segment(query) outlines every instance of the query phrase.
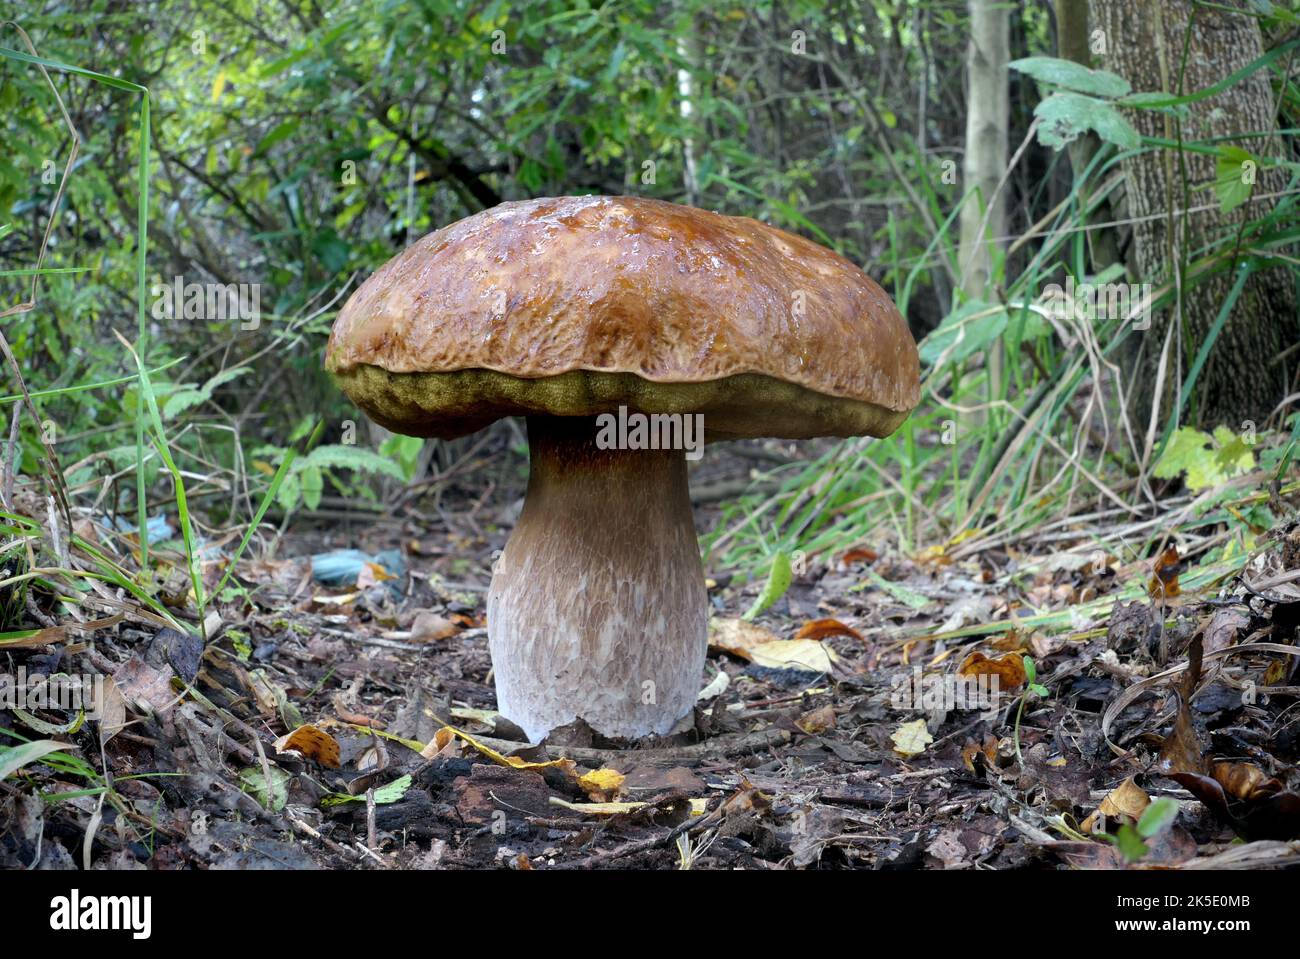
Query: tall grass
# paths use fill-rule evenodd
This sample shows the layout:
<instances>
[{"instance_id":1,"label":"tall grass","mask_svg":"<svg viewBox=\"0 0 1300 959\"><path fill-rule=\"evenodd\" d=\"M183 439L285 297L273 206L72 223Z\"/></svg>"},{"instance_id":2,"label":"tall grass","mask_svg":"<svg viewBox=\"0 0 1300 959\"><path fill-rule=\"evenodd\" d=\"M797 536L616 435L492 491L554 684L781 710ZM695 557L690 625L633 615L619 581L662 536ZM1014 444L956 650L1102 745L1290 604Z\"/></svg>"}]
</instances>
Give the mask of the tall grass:
<instances>
[{"instance_id":1,"label":"tall grass","mask_svg":"<svg viewBox=\"0 0 1300 959\"><path fill-rule=\"evenodd\" d=\"M761 479L778 487L765 495L748 495L729 507L704 541L715 565L761 575L775 552L828 556L849 547L888 539L910 553L961 559L987 548L1049 536L1068 530L1136 558L1173 533L1235 520L1211 499L1192 511L1182 508L1196 497L1159 502L1152 472L1182 415L1215 342L1253 270L1284 263L1300 278L1300 265L1284 251L1300 238L1296 196L1297 176L1272 209L1244 226L1251 254L1245 257L1232 236L1190 254L1184 272L1185 296L1209 277L1231 270L1235 277L1210 331L1179 383L1177 408L1165 419L1153 443L1131 430L1121 358L1136 334L1131 315L1080 321L1049 310L1043 287L1070 274L1079 282L1126 282L1120 266L1089 278L1086 233L1122 181L1119 164L1129 155L1109 147L1101 149L1062 202L1025 234L1010 239L985 300L961 301L922 343L922 397L917 409L897 433L886 439L847 439L813 459L774 470ZM928 271L955 266L954 218L931 193L929 217L940 226L922 254L909 262L894 249L889 276L902 312ZM1300 438L1299 414L1266 440L1291 450ZM1176 307L1172 282L1153 288L1150 311ZM995 380L987 355L998 347L1010 359ZM1007 262L1020 250L1027 256L1018 274L1006 275ZM1187 148L1214 151L1213 143L1184 143ZM1140 150L1164 149L1165 142L1150 140ZM1161 516L1177 517L1176 530L1159 521Z\"/></svg>"}]
</instances>

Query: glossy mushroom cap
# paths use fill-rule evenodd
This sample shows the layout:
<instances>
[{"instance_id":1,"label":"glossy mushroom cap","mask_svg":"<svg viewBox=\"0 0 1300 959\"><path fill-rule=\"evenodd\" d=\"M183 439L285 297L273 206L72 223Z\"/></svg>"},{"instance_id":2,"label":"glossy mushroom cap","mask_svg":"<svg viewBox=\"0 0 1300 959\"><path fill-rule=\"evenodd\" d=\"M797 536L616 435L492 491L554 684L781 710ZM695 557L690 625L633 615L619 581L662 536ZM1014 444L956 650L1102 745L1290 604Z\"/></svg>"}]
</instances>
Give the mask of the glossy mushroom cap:
<instances>
[{"instance_id":1,"label":"glossy mushroom cap","mask_svg":"<svg viewBox=\"0 0 1300 959\"><path fill-rule=\"evenodd\" d=\"M556 197L506 203L429 234L376 271L350 298L336 319L325 365L348 396L379 424L403 434L451 438L475 431L504 416L591 416L606 412L702 413L709 438L889 435L919 400L919 367L916 346L901 315L879 286L848 260L810 241L755 221L641 197Z\"/></svg>"}]
</instances>

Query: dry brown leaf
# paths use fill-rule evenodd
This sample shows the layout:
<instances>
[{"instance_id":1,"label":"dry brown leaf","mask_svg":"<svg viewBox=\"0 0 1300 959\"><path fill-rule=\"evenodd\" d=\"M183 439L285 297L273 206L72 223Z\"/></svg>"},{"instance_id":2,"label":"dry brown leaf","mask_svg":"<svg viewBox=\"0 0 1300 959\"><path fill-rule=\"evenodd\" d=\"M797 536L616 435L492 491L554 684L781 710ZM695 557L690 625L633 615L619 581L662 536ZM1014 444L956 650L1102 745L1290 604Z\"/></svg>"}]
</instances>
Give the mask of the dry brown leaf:
<instances>
[{"instance_id":1,"label":"dry brown leaf","mask_svg":"<svg viewBox=\"0 0 1300 959\"><path fill-rule=\"evenodd\" d=\"M1155 562L1152 577L1148 585L1148 593L1153 599L1177 597L1180 593L1179 576L1182 566L1176 545L1171 545L1161 553Z\"/></svg>"},{"instance_id":2,"label":"dry brown leaf","mask_svg":"<svg viewBox=\"0 0 1300 959\"><path fill-rule=\"evenodd\" d=\"M965 658L958 669L958 674L964 676L973 676L988 675L997 677L1000 691L1009 691L1017 689L1027 681L1022 655L1015 653L1009 653L995 659L991 659L979 651L974 651Z\"/></svg>"},{"instance_id":3,"label":"dry brown leaf","mask_svg":"<svg viewBox=\"0 0 1300 959\"><path fill-rule=\"evenodd\" d=\"M105 744L126 726L126 713L127 703L113 676L107 676L104 682L100 701L96 705L100 727L101 743Z\"/></svg>"},{"instance_id":4,"label":"dry brown leaf","mask_svg":"<svg viewBox=\"0 0 1300 959\"><path fill-rule=\"evenodd\" d=\"M170 680L174 674L170 665L165 666L161 672L147 665L136 654L115 671L113 677L126 703L138 709L145 709L155 712L165 712L174 706L177 698L170 686Z\"/></svg>"},{"instance_id":5,"label":"dry brown leaf","mask_svg":"<svg viewBox=\"0 0 1300 959\"><path fill-rule=\"evenodd\" d=\"M74 632L87 633L116 624L124 618L125 613L118 613L106 618L80 623L70 622L65 624L33 630L31 635L0 641L0 650L8 650L38 648L71 639L70 633Z\"/></svg>"},{"instance_id":6,"label":"dry brown leaf","mask_svg":"<svg viewBox=\"0 0 1300 959\"><path fill-rule=\"evenodd\" d=\"M847 636L859 641L863 641L863 637L858 631L834 618L825 618L809 621L803 624L795 635L794 639L799 640L803 639L824 640L834 636Z\"/></svg>"},{"instance_id":7,"label":"dry brown leaf","mask_svg":"<svg viewBox=\"0 0 1300 959\"><path fill-rule=\"evenodd\" d=\"M1099 818L1104 816L1108 819L1125 819L1132 822L1136 822L1150 803L1150 796L1138 786L1133 778L1129 777L1104 797L1097 810L1082 822L1082 830L1086 835L1094 832Z\"/></svg>"},{"instance_id":8,"label":"dry brown leaf","mask_svg":"<svg viewBox=\"0 0 1300 959\"><path fill-rule=\"evenodd\" d=\"M1234 645L1238 637L1249 625L1250 619L1243 611L1226 608L1217 611L1210 619L1205 628L1204 635L1204 652L1208 654Z\"/></svg>"},{"instance_id":9,"label":"dry brown leaf","mask_svg":"<svg viewBox=\"0 0 1300 959\"><path fill-rule=\"evenodd\" d=\"M1226 793L1234 798L1248 801L1260 795L1270 795L1281 790L1284 786L1281 782L1268 776L1260 767L1249 763L1215 762L1212 768L1212 775L1220 784Z\"/></svg>"},{"instance_id":10,"label":"dry brown leaf","mask_svg":"<svg viewBox=\"0 0 1300 959\"><path fill-rule=\"evenodd\" d=\"M459 628L455 622L437 613L426 610L416 615L410 630L412 642L430 642L445 639L455 635L459 632Z\"/></svg>"},{"instance_id":11,"label":"dry brown leaf","mask_svg":"<svg viewBox=\"0 0 1300 959\"><path fill-rule=\"evenodd\" d=\"M867 548L854 548L846 551L840 558L840 562L846 566L861 563L874 563L878 558L878 554L874 550Z\"/></svg>"},{"instance_id":12,"label":"dry brown leaf","mask_svg":"<svg viewBox=\"0 0 1300 959\"><path fill-rule=\"evenodd\" d=\"M986 735L982 744L972 740L967 742L962 751L962 758L964 763L972 772L976 772L975 757L981 753L986 757L989 768L996 768L998 755L998 743L997 738L991 735Z\"/></svg>"},{"instance_id":13,"label":"dry brown leaf","mask_svg":"<svg viewBox=\"0 0 1300 959\"><path fill-rule=\"evenodd\" d=\"M420 752L422 758L428 760L440 757L456 757L459 753L459 741L448 727L443 727L436 731L433 737Z\"/></svg>"},{"instance_id":14,"label":"dry brown leaf","mask_svg":"<svg viewBox=\"0 0 1300 959\"><path fill-rule=\"evenodd\" d=\"M313 760L328 768L337 769L340 764L340 745L332 736L315 726L308 724L299 727L276 740L274 745L277 752L296 751L308 759Z\"/></svg>"},{"instance_id":15,"label":"dry brown leaf","mask_svg":"<svg viewBox=\"0 0 1300 959\"><path fill-rule=\"evenodd\" d=\"M739 619L717 618L710 621L709 641L711 646L750 661L759 666L776 669L795 667L814 672L831 672L839 657L829 648L814 640L808 639L781 640L767 629Z\"/></svg>"},{"instance_id":16,"label":"dry brown leaf","mask_svg":"<svg viewBox=\"0 0 1300 959\"><path fill-rule=\"evenodd\" d=\"M796 725L807 734L814 735L819 734L835 727L836 719L834 708L829 704L807 712L796 721Z\"/></svg>"}]
</instances>

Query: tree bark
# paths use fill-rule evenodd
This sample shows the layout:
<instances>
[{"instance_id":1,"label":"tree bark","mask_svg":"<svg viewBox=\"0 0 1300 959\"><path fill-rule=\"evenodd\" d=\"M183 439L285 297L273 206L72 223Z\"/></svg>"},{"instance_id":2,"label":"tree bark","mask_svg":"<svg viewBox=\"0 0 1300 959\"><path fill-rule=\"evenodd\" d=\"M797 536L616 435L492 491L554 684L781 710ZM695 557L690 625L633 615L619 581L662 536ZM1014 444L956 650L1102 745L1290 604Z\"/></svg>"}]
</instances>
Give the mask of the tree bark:
<instances>
[{"instance_id":1,"label":"tree bark","mask_svg":"<svg viewBox=\"0 0 1300 959\"><path fill-rule=\"evenodd\" d=\"M1216 176L1214 155L1156 148L1124 161L1128 212L1133 219L1133 265L1141 281L1159 283L1175 277L1182 285L1181 317L1175 307L1153 314L1150 329L1136 333L1137 347L1127 359L1134 425L1145 431L1157 398L1160 418L1173 413L1182 383L1235 281L1231 271L1196 280L1174 269L1205 255L1207 243L1228 237L1230 252L1241 224L1267 213L1276 201L1259 197L1285 190L1285 171L1259 169L1251 201L1226 214L1221 212L1211 186ZM1188 94L1210 86L1262 56L1262 40L1258 24L1251 16L1184 0L1096 0L1094 22L1104 31L1106 68L1127 78L1135 90ZM1240 428L1244 420L1263 421L1286 392L1285 363L1271 363L1295 334L1296 306L1293 282L1287 270L1272 268L1251 276L1209 355L1184 411L1184 420ZM1174 115L1134 110L1129 119L1146 136L1200 141L1275 129L1275 106L1266 68L1217 95L1190 105L1180 132ZM1277 139L1229 139L1258 158L1280 156ZM1157 369L1170 324L1175 324L1162 396L1153 397ZM1239 0L1227 1L1242 10Z\"/></svg>"},{"instance_id":2,"label":"tree bark","mask_svg":"<svg viewBox=\"0 0 1300 959\"><path fill-rule=\"evenodd\" d=\"M960 240L959 263L963 290L970 296L983 296L991 276L993 243L1006 234L1005 198L997 189L1006 167L1008 148L1009 96L1008 88L1009 6L996 0L970 0L971 33L967 61L967 120L962 188L970 194L960 214Z\"/></svg>"},{"instance_id":3,"label":"tree bark","mask_svg":"<svg viewBox=\"0 0 1300 959\"><path fill-rule=\"evenodd\" d=\"M1091 68L1089 0L1055 0L1054 7L1056 26L1058 56ZM1120 260L1114 230L1109 227L1086 232L1093 274L1098 273ZM1082 178L1100 149L1101 143L1096 134L1089 131L1068 145L1067 151L1074 180ZM1112 220L1112 210L1109 203L1102 199L1094 216L1102 222ZM1081 184L1077 193L1080 210L1086 210L1089 203L1089 184Z\"/></svg>"}]
</instances>

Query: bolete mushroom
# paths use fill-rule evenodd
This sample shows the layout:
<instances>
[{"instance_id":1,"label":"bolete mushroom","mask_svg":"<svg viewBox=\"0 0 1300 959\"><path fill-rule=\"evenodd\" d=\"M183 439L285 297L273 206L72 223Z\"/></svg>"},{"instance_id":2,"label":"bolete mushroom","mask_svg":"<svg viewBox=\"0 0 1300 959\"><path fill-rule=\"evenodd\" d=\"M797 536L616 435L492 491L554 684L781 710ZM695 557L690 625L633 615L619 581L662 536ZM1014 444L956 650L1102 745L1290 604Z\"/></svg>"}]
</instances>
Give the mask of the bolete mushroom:
<instances>
[{"instance_id":1,"label":"bolete mushroom","mask_svg":"<svg viewBox=\"0 0 1300 959\"><path fill-rule=\"evenodd\" d=\"M919 399L918 353L905 322L881 287L846 259L810 241L755 221L644 198L587 196L508 202L431 233L374 272L341 309L329 340L326 366L342 390L378 424L402 434L449 439L472 433L504 416L526 416L531 460L525 504L492 577L486 621L500 712L523 728L533 742L580 717L602 735L627 738L666 733L692 709L703 679L708 603L687 485L686 448L699 415L708 438L887 435L899 426Z\"/></svg>"}]
</instances>

